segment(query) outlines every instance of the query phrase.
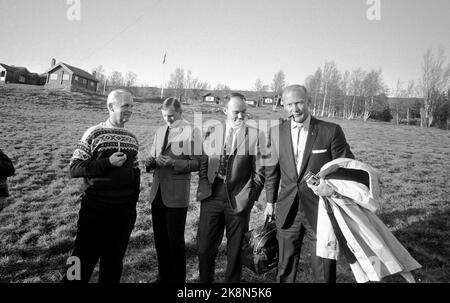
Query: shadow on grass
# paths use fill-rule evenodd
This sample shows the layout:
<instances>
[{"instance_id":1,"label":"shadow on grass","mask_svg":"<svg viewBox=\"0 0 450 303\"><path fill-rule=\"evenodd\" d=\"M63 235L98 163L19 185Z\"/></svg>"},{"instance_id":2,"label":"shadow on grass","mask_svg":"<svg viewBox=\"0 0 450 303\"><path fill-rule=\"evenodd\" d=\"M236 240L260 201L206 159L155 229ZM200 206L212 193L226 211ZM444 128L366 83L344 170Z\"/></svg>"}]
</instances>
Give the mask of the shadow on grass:
<instances>
[{"instance_id":1,"label":"shadow on grass","mask_svg":"<svg viewBox=\"0 0 450 303\"><path fill-rule=\"evenodd\" d=\"M419 217L424 216L427 212L427 210L422 208L409 208L406 210L396 210L389 212L378 214L378 217L382 220L384 224L391 228L395 226L398 222L408 222L409 219L413 217Z\"/></svg>"},{"instance_id":2,"label":"shadow on grass","mask_svg":"<svg viewBox=\"0 0 450 303\"><path fill-rule=\"evenodd\" d=\"M416 279L421 282L450 282L450 209L442 209L434 212L424 218L405 227L394 232L394 234L401 243L422 266L422 268L415 271Z\"/></svg>"},{"instance_id":3,"label":"shadow on grass","mask_svg":"<svg viewBox=\"0 0 450 303\"><path fill-rule=\"evenodd\" d=\"M403 211L394 211L380 216L385 223L391 223L397 218L406 218L410 216L421 216L419 220L396 230L394 234L401 243L423 267L414 273L418 282L450 282L450 209L437 210L426 216L425 210L417 209L410 209ZM1 248L0 256L11 256L11 258L4 259L0 271L0 282L57 282L59 272L65 268L65 262L73 247L73 239L63 239L46 248L31 246L23 248ZM125 265L123 281L130 282L148 282L154 279L157 273L157 268L152 232L144 232L131 238L129 249L133 250L132 256L141 250L145 257ZM195 239L186 242L187 276L187 283L198 283L198 268L197 245ZM309 255L311 254L306 238L305 240L298 271L297 281L303 283L312 281ZM246 268L243 268L242 282L270 283L276 281L276 269L262 275L257 275ZM225 243L221 244L216 261L215 282L223 282L226 266L226 250ZM348 264L339 259L338 266L338 282L355 282ZM406 282L398 275L383 278L384 283L402 283Z\"/></svg>"},{"instance_id":4,"label":"shadow on grass","mask_svg":"<svg viewBox=\"0 0 450 303\"><path fill-rule=\"evenodd\" d=\"M15 256L3 264L0 270L0 283L9 282L22 282L30 280L32 282L56 282L53 278L49 278L49 274L60 272L64 270L67 258L69 255L73 247L73 241L69 239L65 239L57 242L48 248L36 247L30 247L18 249L1 249L0 254L1 255ZM57 281L60 277L56 277Z\"/></svg>"}]
</instances>

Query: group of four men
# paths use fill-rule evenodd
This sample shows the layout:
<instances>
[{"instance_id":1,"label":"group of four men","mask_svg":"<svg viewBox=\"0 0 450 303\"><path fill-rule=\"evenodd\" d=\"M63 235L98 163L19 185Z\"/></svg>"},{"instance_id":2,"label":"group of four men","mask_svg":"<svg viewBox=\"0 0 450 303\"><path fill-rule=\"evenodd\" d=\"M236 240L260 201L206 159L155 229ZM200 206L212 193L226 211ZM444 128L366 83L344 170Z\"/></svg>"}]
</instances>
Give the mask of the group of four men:
<instances>
[{"instance_id":1,"label":"group of four men","mask_svg":"<svg viewBox=\"0 0 450 303\"><path fill-rule=\"evenodd\" d=\"M167 125L156 131L151 149L145 158L146 172L153 172L150 197L154 238L158 262L158 283L184 283L186 278L186 265L184 231L190 196L191 172L199 171L197 199L201 203L197 237L200 283L210 283L214 281L215 260L225 231L227 240L227 264L224 282L240 282L242 271L240 260L241 244L249 227L250 211L265 187L267 204L263 216L274 216L276 209L277 238L279 245L278 282L295 282L303 236L307 233L314 247L319 195L331 195L332 191L323 182L317 187L308 187L302 178L306 171L317 173L324 164L338 157L354 158L341 128L337 125L316 119L310 115L308 108L310 102L306 88L300 85L291 85L282 92L284 107L290 117L272 128L269 136L253 135L256 130L246 123L246 104L244 95L233 93L227 99L224 110L226 117L225 126L211 124L204 135L195 133L188 122L183 119L181 104L177 99L169 98L164 101L161 111ZM123 89L110 92L107 103L110 119L87 130L78 144L70 163L71 177L83 177L85 181L73 256L79 257L81 264L81 281L88 281L99 258L100 260L99 282L119 282L123 266L123 259L136 218L136 204L138 200L140 184L140 172L137 154L139 147L137 138L123 127L132 114L133 100L131 94ZM312 261L314 280L318 282L335 282L336 262L315 256L313 246ZM214 152L204 146L215 146ZM270 161L263 160L270 153ZM270 138L267 142L260 138Z\"/></svg>"}]
</instances>

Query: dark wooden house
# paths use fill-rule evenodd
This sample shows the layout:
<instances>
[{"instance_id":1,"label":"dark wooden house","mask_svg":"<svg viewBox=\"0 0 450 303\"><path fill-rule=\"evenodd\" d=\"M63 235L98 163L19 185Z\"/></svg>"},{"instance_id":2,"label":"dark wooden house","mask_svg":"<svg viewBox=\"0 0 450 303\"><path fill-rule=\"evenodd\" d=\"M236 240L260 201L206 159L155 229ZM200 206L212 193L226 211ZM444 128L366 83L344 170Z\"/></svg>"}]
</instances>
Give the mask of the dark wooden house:
<instances>
[{"instance_id":1,"label":"dark wooden house","mask_svg":"<svg viewBox=\"0 0 450 303\"><path fill-rule=\"evenodd\" d=\"M274 98L272 97L263 97L263 104L266 105L272 105L274 102Z\"/></svg>"},{"instance_id":2,"label":"dark wooden house","mask_svg":"<svg viewBox=\"0 0 450 303\"><path fill-rule=\"evenodd\" d=\"M245 101L248 106L255 107L257 106L257 100L250 99L246 99Z\"/></svg>"},{"instance_id":3,"label":"dark wooden house","mask_svg":"<svg viewBox=\"0 0 450 303\"><path fill-rule=\"evenodd\" d=\"M217 96L211 93L206 93L208 94L203 95L203 102L214 103L219 104L220 100L220 97Z\"/></svg>"},{"instance_id":4,"label":"dark wooden house","mask_svg":"<svg viewBox=\"0 0 450 303\"><path fill-rule=\"evenodd\" d=\"M9 83L17 83L28 84L27 79L31 73L29 72L27 68L23 67L12 66L1 63L0 64L0 83L6 84Z\"/></svg>"},{"instance_id":5,"label":"dark wooden house","mask_svg":"<svg viewBox=\"0 0 450 303\"><path fill-rule=\"evenodd\" d=\"M52 67L46 71L47 75L45 86L46 88L55 89L60 89L68 91L85 90L96 92L97 90L98 80L94 76L87 72L81 69L67 64L62 62L55 64L55 60L52 60Z\"/></svg>"}]
</instances>

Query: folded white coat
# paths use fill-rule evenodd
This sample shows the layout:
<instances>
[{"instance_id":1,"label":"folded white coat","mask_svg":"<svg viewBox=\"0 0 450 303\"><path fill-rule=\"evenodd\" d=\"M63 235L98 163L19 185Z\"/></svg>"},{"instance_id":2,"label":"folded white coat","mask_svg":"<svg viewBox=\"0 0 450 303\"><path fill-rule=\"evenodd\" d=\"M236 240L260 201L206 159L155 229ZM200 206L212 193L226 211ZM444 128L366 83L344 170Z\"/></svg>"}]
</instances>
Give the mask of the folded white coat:
<instances>
[{"instance_id":1,"label":"folded white coat","mask_svg":"<svg viewBox=\"0 0 450 303\"><path fill-rule=\"evenodd\" d=\"M385 224L376 216L375 212L380 206L380 191L378 173L375 169L368 165L356 160L345 158L340 158L327 163L322 167L321 172L328 170L333 166L350 169L366 171L369 176L369 189L366 185L354 181L335 179L328 179L324 181L342 196L338 197L328 197L331 206L335 217L349 248L353 253L357 261L350 266L357 282L362 283L369 281L380 281L383 277L397 273L404 274L421 267L421 266L408 252L389 230ZM316 254L321 257L331 259L338 259L339 246L322 196L319 201Z\"/></svg>"}]
</instances>

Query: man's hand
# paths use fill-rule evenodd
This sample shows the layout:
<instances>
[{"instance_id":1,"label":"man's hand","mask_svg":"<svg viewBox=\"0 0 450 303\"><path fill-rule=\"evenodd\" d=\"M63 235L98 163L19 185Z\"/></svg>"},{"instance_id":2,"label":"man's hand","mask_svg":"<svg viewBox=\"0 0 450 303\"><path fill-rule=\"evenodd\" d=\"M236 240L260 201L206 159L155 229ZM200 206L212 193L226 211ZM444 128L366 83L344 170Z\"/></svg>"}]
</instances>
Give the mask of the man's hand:
<instances>
[{"instance_id":1,"label":"man's hand","mask_svg":"<svg viewBox=\"0 0 450 303\"><path fill-rule=\"evenodd\" d=\"M125 154L121 152L116 152L109 157L109 162L115 167L122 167L122 165L126 162L127 158L126 154Z\"/></svg>"},{"instance_id":2,"label":"man's hand","mask_svg":"<svg viewBox=\"0 0 450 303\"><path fill-rule=\"evenodd\" d=\"M329 185L327 185L324 179L320 179L320 183L318 186L314 186L309 184L307 184L317 196L324 196L328 197L333 195L334 191Z\"/></svg>"},{"instance_id":3,"label":"man's hand","mask_svg":"<svg viewBox=\"0 0 450 303\"><path fill-rule=\"evenodd\" d=\"M149 156L149 157L145 159L144 163L146 167L149 166L153 166L156 162L155 158L153 156Z\"/></svg>"},{"instance_id":4,"label":"man's hand","mask_svg":"<svg viewBox=\"0 0 450 303\"><path fill-rule=\"evenodd\" d=\"M269 215L270 217L269 222L271 222L274 217L275 213L274 204L272 203L266 203L266 207L263 214L264 218L264 221Z\"/></svg>"},{"instance_id":5,"label":"man's hand","mask_svg":"<svg viewBox=\"0 0 450 303\"><path fill-rule=\"evenodd\" d=\"M156 160L157 164L162 167L173 167L175 162L174 159L173 159L169 156L160 155Z\"/></svg>"}]
</instances>

